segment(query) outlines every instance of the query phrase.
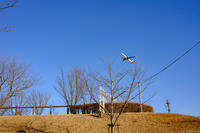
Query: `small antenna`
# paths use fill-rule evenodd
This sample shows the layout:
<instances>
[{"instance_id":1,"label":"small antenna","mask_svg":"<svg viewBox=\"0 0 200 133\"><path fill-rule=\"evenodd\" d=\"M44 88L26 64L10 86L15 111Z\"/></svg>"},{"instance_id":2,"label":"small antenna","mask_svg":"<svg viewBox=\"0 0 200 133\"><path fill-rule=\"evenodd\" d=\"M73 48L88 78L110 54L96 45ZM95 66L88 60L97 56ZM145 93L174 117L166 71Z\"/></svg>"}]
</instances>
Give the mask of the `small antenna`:
<instances>
[{"instance_id":1,"label":"small antenna","mask_svg":"<svg viewBox=\"0 0 200 133\"><path fill-rule=\"evenodd\" d=\"M172 112L171 111L170 106L170 102L167 98L166 103L166 105L168 113Z\"/></svg>"}]
</instances>

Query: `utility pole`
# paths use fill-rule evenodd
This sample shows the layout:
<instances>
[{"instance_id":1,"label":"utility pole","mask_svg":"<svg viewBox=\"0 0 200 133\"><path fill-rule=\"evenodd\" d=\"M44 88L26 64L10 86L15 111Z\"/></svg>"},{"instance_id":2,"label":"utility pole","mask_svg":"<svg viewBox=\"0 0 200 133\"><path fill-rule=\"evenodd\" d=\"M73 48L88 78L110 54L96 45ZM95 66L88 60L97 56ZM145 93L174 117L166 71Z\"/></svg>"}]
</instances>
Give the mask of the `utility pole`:
<instances>
[{"instance_id":1,"label":"utility pole","mask_svg":"<svg viewBox=\"0 0 200 133\"><path fill-rule=\"evenodd\" d=\"M170 106L170 102L167 98L166 103L168 113L172 112L171 111Z\"/></svg>"},{"instance_id":2,"label":"utility pole","mask_svg":"<svg viewBox=\"0 0 200 133\"><path fill-rule=\"evenodd\" d=\"M105 92L103 87L101 85L99 88L99 110L100 114L103 113L105 113L105 109L104 111L105 105Z\"/></svg>"},{"instance_id":3,"label":"utility pole","mask_svg":"<svg viewBox=\"0 0 200 133\"><path fill-rule=\"evenodd\" d=\"M138 82L139 92L139 96L140 108L140 112L142 112L142 103L141 90L141 86L140 82Z\"/></svg>"},{"instance_id":4,"label":"utility pole","mask_svg":"<svg viewBox=\"0 0 200 133\"><path fill-rule=\"evenodd\" d=\"M102 87L100 85L99 90L99 117L102 117L102 109L103 111L102 106Z\"/></svg>"}]
</instances>

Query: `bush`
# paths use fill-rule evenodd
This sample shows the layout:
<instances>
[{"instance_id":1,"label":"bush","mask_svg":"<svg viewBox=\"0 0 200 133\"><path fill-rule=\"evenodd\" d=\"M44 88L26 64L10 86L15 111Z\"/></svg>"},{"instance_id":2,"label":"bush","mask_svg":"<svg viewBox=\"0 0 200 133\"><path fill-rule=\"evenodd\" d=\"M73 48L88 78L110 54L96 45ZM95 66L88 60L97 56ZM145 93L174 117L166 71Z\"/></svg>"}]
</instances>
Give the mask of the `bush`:
<instances>
[{"instance_id":1,"label":"bush","mask_svg":"<svg viewBox=\"0 0 200 133\"><path fill-rule=\"evenodd\" d=\"M123 112L140 112L140 104L138 103L128 102L125 107ZM124 103L113 103L113 108L114 108L113 112L115 113L119 113ZM149 105L143 104L142 105L142 111L145 112L153 112L153 107ZM107 103L106 102L105 107L108 111L109 113L111 110L111 106L110 108L111 104L109 103Z\"/></svg>"},{"instance_id":2,"label":"bush","mask_svg":"<svg viewBox=\"0 0 200 133\"><path fill-rule=\"evenodd\" d=\"M98 113L99 111L99 105L96 103L90 103L90 104L74 105L70 106L70 110L72 114L76 114L80 109L82 113L83 114ZM126 112L140 112L140 104L138 103L128 102L125 107L123 112L125 113ZM113 103L114 110L113 112L115 113L119 113L124 103L116 102L117 103ZM145 112L153 112L153 107L149 105L143 104L142 105L142 111ZM111 108L110 106L111 104L109 103L105 103L106 112L111 112Z\"/></svg>"}]
</instances>

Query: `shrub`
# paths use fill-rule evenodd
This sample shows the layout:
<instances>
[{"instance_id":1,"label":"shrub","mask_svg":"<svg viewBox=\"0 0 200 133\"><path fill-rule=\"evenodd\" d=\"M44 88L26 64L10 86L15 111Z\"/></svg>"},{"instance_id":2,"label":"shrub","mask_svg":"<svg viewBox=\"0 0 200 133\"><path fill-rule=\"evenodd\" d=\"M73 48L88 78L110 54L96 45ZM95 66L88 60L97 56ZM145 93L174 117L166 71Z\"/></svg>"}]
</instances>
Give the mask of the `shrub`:
<instances>
[{"instance_id":1,"label":"shrub","mask_svg":"<svg viewBox=\"0 0 200 133\"><path fill-rule=\"evenodd\" d=\"M125 107L123 112L140 112L140 104L138 103L128 102ZM113 112L115 113L119 113L124 103L113 103L113 108L114 108ZM142 105L142 111L145 112L153 112L153 107L149 105L143 104ZM110 108L111 104L110 103L106 103L105 106L105 108L110 112L111 110L111 106Z\"/></svg>"},{"instance_id":2,"label":"shrub","mask_svg":"<svg viewBox=\"0 0 200 133\"><path fill-rule=\"evenodd\" d=\"M99 112L99 105L96 103L90 103L90 104L74 105L70 106L70 110L72 114L76 114L76 110L81 110L82 114L97 113ZM140 105L139 103L129 102L128 102L125 107L123 112L125 113L126 112L140 112ZM113 104L113 108L114 108L113 112L115 113L119 113L124 103L116 102L114 103ZM143 104L142 105L142 111L145 112L153 112L153 107L149 105ZM105 103L105 107L107 111L107 112L111 112L111 104L109 103Z\"/></svg>"}]
</instances>

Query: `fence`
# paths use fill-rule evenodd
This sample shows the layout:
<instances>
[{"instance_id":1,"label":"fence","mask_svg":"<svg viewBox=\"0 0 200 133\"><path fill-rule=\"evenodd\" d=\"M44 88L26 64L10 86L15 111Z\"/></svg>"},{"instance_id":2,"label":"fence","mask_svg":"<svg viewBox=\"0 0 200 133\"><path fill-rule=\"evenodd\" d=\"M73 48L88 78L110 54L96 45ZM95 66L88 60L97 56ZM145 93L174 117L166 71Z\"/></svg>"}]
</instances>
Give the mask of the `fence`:
<instances>
[{"instance_id":1,"label":"fence","mask_svg":"<svg viewBox=\"0 0 200 133\"><path fill-rule=\"evenodd\" d=\"M51 106L33 106L19 107L20 106L12 107L2 107L1 109L7 110L10 109L15 109L15 115L19 115L18 114L19 109L32 109L32 115L36 114L35 113L35 110L38 108L49 108L50 109L49 114L52 115L53 109L54 108L66 108L68 109L66 110L70 110L67 108L71 108L69 107L71 106L55 106L49 105Z\"/></svg>"},{"instance_id":2,"label":"fence","mask_svg":"<svg viewBox=\"0 0 200 133\"><path fill-rule=\"evenodd\" d=\"M90 104L86 104L78 105L73 105L57 106L51 106L53 105L47 106L25 106L27 107L23 106L21 107L17 106L13 107L2 107L0 110L4 110L13 109L15 110L15 115L19 115L18 114L21 108L22 109L32 109L32 115L35 115L36 111L36 109L43 108L49 108L50 110L49 109L49 114L52 115L53 111L53 109L58 108L66 108L66 114L81 114L79 113L83 114L98 113L99 111L99 109L98 104L94 103ZM91 107L88 107L89 106Z\"/></svg>"},{"instance_id":3,"label":"fence","mask_svg":"<svg viewBox=\"0 0 200 133\"><path fill-rule=\"evenodd\" d=\"M32 115L39 114L35 112L39 111L36 109L43 108L49 108L49 114L52 115L54 109L57 108L66 108L66 114L90 114L99 113L100 110L99 105L98 103L89 103L91 104L74 105L56 106L51 106L53 105L47 106L40 106L18 107L19 106L13 107L2 107L0 110L5 109L3 110L14 109L15 111L15 115L19 115L18 114L20 111L20 109L32 109ZM140 112L140 104L138 103L128 102L125 107L123 112ZM113 112L115 113L119 113L121 108L122 108L123 104L124 103L114 103L113 106ZM153 112L153 107L149 105L143 104L142 108L143 112ZM108 112L104 112L106 113L110 112L111 110L110 103L105 103L105 108ZM14 116L14 113L13 114Z\"/></svg>"}]
</instances>

